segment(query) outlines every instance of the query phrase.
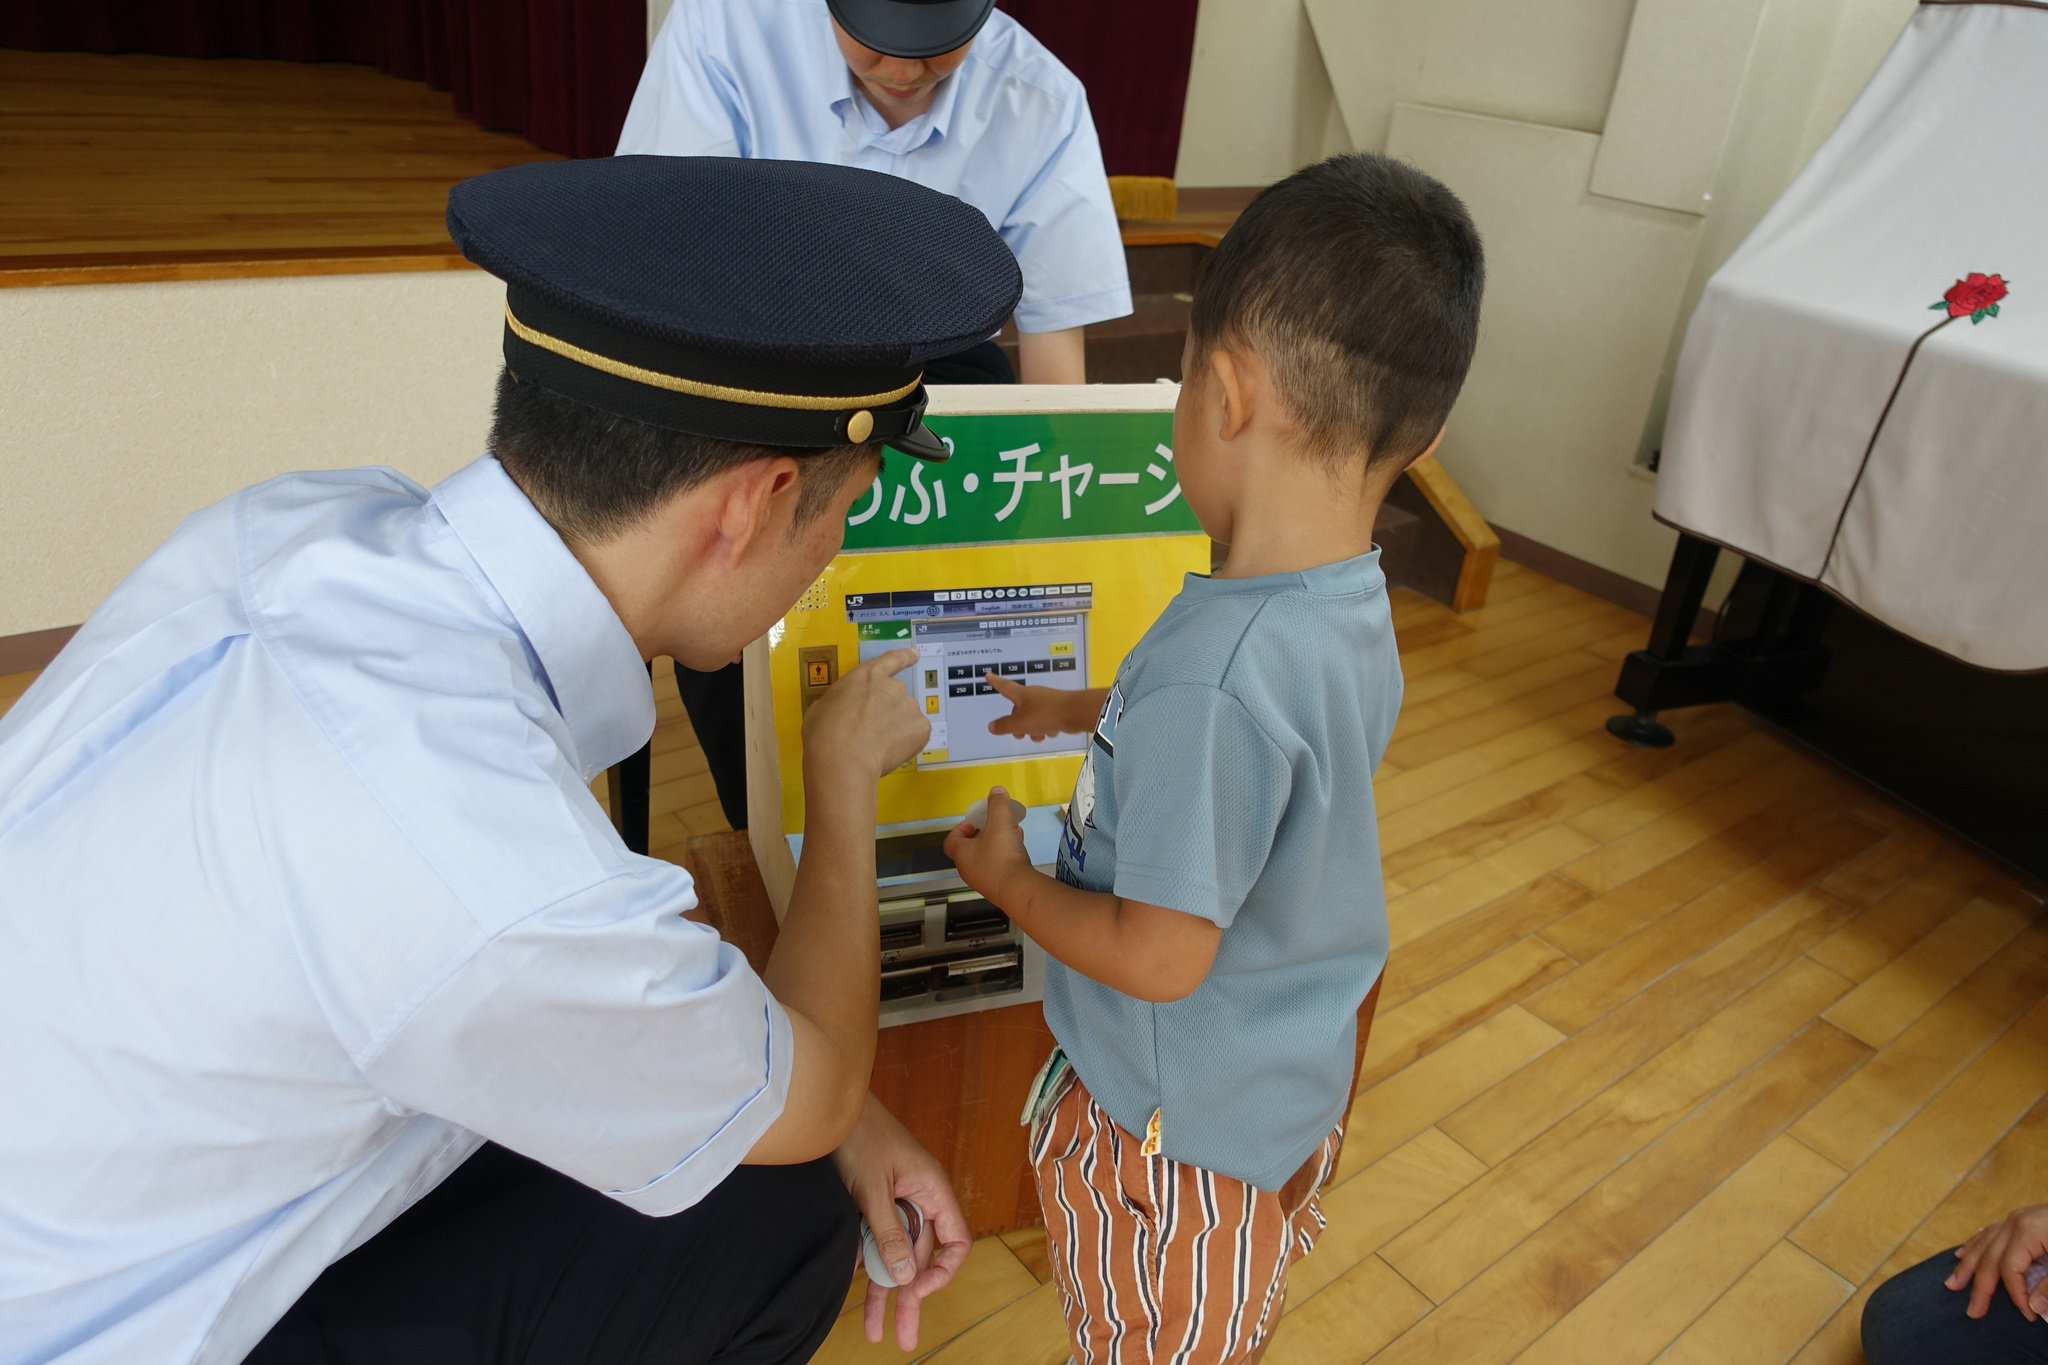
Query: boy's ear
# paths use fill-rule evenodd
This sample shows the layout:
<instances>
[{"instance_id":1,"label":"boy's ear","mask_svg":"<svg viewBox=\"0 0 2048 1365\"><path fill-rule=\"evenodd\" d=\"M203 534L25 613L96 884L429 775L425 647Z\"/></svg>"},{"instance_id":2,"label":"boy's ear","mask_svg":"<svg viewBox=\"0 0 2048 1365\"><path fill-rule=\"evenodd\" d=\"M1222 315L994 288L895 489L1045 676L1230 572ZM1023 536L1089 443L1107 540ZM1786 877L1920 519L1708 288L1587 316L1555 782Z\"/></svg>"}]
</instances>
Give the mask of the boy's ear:
<instances>
[{"instance_id":1,"label":"boy's ear","mask_svg":"<svg viewBox=\"0 0 2048 1365\"><path fill-rule=\"evenodd\" d=\"M1233 440L1245 429L1251 418L1251 399L1249 379L1240 357L1229 350L1219 347L1210 352L1208 358L1208 380L1217 386L1217 398L1222 413L1218 435L1225 441Z\"/></svg>"},{"instance_id":2,"label":"boy's ear","mask_svg":"<svg viewBox=\"0 0 2048 1365\"><path fill-rule=\"evenodd\" d=\"M1440 427L1434 438L1421 452L1413 457L1404 465L1404 469L1417 465L1433 457L1440 445L1445 433L1446 427Z\"/></svg>"}]
</instances>

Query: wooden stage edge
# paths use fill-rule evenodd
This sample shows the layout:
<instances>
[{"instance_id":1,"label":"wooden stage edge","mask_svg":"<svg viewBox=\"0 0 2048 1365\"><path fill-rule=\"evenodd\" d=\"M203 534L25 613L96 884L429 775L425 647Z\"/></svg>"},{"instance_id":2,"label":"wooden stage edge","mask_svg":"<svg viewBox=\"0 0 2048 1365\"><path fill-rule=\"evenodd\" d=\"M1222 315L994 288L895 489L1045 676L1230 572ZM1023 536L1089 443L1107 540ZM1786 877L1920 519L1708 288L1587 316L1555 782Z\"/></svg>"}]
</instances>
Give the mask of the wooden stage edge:
<instances>
[{"instance_id":1,"label":"wooden stage edge","mask_svg":"<svg viewBox=\"0 0 2048 1365\"><path fill-rule=\"evenodd\" d=\"M0 288L159 282L475 269L452 244L417 246L319 247L254 250L206 250L72 255L0 256ZM1198 245L1212 247L1219 243L1227 224L1130 221L1120 225L1125 246Z\"/></svg>"},{"instance_id":2,"label":"wooden stage edge","mask_svg":"<svg viewBox=\"0 0 2048 1365\"><path fill-rule=\"evenodd\" d=\"M0 288L63 285L87 285L476 269L450 244L442 245L339 248L285 248L264 250L153 252L95 255L63 255L0 257Z\"/></svg>"}]
</instances>

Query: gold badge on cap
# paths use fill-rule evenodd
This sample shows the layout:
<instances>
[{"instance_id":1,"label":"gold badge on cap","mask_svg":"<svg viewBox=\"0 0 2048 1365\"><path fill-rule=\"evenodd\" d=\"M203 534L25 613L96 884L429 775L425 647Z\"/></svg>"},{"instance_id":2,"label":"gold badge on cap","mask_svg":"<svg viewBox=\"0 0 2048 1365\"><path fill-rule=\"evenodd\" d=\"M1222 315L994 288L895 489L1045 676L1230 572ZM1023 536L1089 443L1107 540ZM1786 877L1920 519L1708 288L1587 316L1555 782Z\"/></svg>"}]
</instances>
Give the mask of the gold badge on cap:
<instances>
[{"instance_id":1,"label":"gold badge on cap","mask_svg":"<svg viewBox=\"0 0 2048 1365\"><path fill-rule=\"evenodd\" d=\"M874 426L874 420L870 411L864 409L855 412L848 420L846 430L849 443L858 444L866 441L871 434Z\"/></svg>"}]
</instances>

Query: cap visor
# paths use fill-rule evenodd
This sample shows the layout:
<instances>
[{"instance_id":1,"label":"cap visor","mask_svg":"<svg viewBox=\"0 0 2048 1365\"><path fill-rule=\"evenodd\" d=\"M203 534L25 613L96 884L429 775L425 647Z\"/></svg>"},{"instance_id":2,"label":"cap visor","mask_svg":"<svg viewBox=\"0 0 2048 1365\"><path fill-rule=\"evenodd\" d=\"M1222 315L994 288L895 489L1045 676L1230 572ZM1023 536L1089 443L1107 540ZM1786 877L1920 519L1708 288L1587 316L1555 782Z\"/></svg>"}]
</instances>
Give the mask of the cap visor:
<instances>
[{"instance_id":1,"label":"cap visor","mask_svg":"<svg viewBox=\"0 0 2048 1365\"><path fill-rule=\"evenodd\" d=\"M986 21L995 0L830 0L830 9L846 32L860 44L887 55L905 58L925 58L950 52L971 41Z\"/></svg>"},{"instance_id":2,"label":"cap visor","mask_svg":"<svg viewBox=\"0 0 2048 1365\"><path fill-rule=\"evenodd\" d=\"M941 439L921 423L904 435L889 439L884 442L888 447L922 460L935 463L941 463L951 459L951 452Z\"/></svg>"}]
</instances>

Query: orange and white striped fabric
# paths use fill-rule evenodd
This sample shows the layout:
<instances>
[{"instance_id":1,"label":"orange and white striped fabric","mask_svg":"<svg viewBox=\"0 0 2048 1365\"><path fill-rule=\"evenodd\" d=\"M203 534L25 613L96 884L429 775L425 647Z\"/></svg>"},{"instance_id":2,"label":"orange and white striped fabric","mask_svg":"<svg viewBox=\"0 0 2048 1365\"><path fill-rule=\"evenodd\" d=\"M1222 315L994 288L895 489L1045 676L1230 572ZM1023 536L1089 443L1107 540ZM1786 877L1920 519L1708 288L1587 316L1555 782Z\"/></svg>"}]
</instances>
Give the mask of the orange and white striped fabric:
<instances>
[{"instance_id":1,"label":"orange and white striped fabric","mask_svg":"<svg viewBox=\"0 0 2048 1365\"><path fill-rule=\"evenodd\" d=\"M1031 1150L1047 1232L1047 1250L1060 1291L1076 1365L1227 1365L1257 1359L1283 1310L1288 1267L1312 1247L1325 1224L1317 1196L1335 1167L1343 1130L1337 1128L1279 1192L1265 1192L1237 1179L1142 1151L1143 1140L1118 1126L1072 1073L1034 1129Z\"/></svg>"}]
</instances>

